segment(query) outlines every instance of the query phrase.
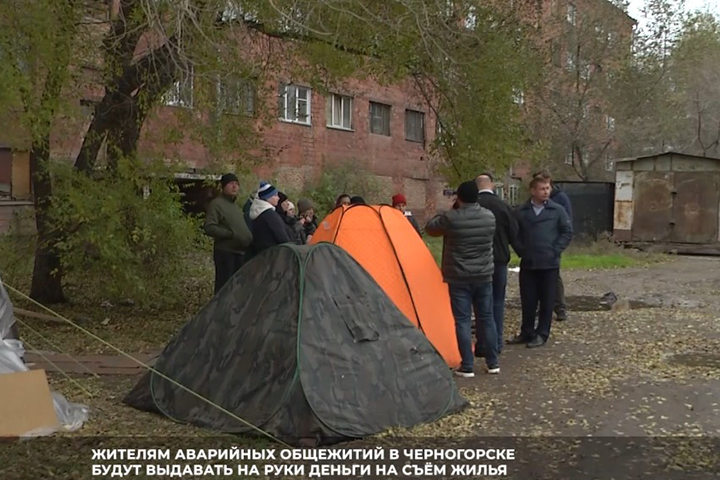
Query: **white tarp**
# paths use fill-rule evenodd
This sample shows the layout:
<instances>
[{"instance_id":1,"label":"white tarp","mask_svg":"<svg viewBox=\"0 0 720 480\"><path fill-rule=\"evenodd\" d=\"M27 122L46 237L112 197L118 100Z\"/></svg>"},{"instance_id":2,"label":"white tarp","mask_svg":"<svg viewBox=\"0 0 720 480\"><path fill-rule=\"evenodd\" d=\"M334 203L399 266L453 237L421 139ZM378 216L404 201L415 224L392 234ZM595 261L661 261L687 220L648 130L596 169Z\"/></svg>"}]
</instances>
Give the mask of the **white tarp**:
<instances>
[{"instance_id":1,"label":"white tarp","mask_svg":"<svg viewBox=\"0 0 720 480\"><path fill-rule=\"evenodd\" d=\"M15 320L13 313L13 305L0 278L0 375L10 373L29 371L23 360L25 351L23 344L20 340L8 338ZM74 431L80 429L88 418L89 408L85 405L68 402L61 393L51 391L54 407L62 431ZM30 432L23 436L32 436L51 435L55 430L46 430ZM11 395L13 392L2 392L1 395Z\"/></svg>"}]
</instances>

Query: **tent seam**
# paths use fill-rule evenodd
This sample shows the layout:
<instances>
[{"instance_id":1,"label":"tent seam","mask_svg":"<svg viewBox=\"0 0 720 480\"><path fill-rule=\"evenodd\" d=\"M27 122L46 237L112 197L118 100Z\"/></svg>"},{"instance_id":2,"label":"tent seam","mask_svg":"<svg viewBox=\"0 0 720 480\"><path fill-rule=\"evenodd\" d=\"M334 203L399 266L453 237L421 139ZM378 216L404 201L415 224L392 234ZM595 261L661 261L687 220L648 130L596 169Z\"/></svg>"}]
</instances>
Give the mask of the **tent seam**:
<instances>
[{"instance_id":1,"label":"tent seam","mask_svg":"<svg viewBox=\"0 0 720 480\"><path fill-rule=\"evenodd\" d=\"M418 328L425 334L421 319L415 302L413 292L409 284L402 264L398 256L393 242L390 236L380 211L383 207L392 208L386 205L380 205L379 209L376 212L379 218L392 249L402 275L405 284L409 293L411 302L418 322Z\"/></svg>"}]
</instances>

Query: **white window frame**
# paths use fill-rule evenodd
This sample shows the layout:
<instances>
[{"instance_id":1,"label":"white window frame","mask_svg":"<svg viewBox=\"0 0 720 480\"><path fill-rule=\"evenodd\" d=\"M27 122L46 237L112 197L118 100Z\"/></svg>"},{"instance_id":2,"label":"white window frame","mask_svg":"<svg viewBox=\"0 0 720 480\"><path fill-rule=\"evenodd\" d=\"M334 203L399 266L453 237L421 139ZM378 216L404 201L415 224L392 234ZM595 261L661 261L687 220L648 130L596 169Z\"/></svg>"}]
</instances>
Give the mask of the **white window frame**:
<instances>
[{"instance_id":1,"label":"white window frame","mask_svg":"<svg viewBox=\"0 0 720 480\"><path fill-rule=\"evenodd\" d=\"M512 98L514 103L520 106L524 105L524 91L521 89L514 89L514 92Z\"/></svg>"},{"instance_id":2,"label":"white window frame","mask_svg":"<svg viewBox=\"0 0 720 480\"><path fill-rule=\"evenodd\" d=\"M574 157L574 149L570 149L572 150L566 154L565 157L564 163L567 165L573 165Z\"/></svg>"},{"instance_id":3,"label":"white window frame","mask_svg":"<svg viewBox=\"0 0 720 480\"><path fill-rule=\"evenodd\" d=\"M222 12L221 16L222 22L227 22L234 21L240 19L253 22L257 21L257 17L255 13L251 12L247 12L243 7L232 1L228 0L225 7Z\"/></svg>"},{"instance_id":4,"label":"white window frame","mask_svg":"<svg viewBox=\"0 0 720 480\"><path fill-rule=\"evenodd\" d=\"M589 63L583 62L581 64L580 71L580 75L583 80L589 80L591 75L591 67Z\"/></svg>"},{"instance_id":5,"label":"white window frame","mask_svg":"<svg viewBox=\"0 0 720 480\"><path fill-rule=\"evenodd\" d=\"M279 119L284 122L301 124L302 125L311 125L311 113L312 91L309 87L293 84L287 84L282 86L282 92L283 108ZM304 100L307 106L307 114L305 122L298 117L299 108L298 107L302 100L299 95L300 89L306 90L306 94ZM291 89L295 89L295 95L294 116L289 116L288 93Z\"/></svg>"},{"instance_id":6,"label":"white window frame","mask_svg":"<svg viewBox=\"0 0 720 480\"><path fill-rule=\"evenodd\" d=\"M615 118L609 115L606 115L606 126L608 131L613 132L615 129Z\"/></svg>"},{"instance_id":7,"label":"white window frame","mask_svg":"<svg viewBox=\"0 0 720 480\"><path fill-rule=\"evenodd\" d=\"M576 5L572 2L569 2L567 6L566 18L567 22L574 26L576 26L577 20L577 9Z\"/></svg>"},{"instance_id":8,"label":"white window frame","mask_svg":"<svg viewBox=\"0 0 720 480\"><path fill-rule=\"evenodd\" d=\"M194 68L190 65L189 72L189 102L182 98L183 86L188 81L188 77L183 71L181 74L181 78L175 82L173 84L163 96L163 103L168 106L188 108L192 110L194 102Z\"/></svg>"},{"instance_id":9,"label":"white window frame","mask_svg":"<svg viewBox=\"0 0 720 480\"><path fill-rule=\"evenodd\" d=\"M569 49L567 50L566 51L566 69L569 71L574 71L576 67L575 57L574 52L573 52Z\"/></svg>"},{"instance_id":10,"label":"white window frame","mask_svg":"<svg viewBox=\"0 0 720 480\"><path fill-rule=\"evenodd\" d=\"M613 171L614 169L614 163L612 159L613 157L608 153L605 158L605 170L608 171Z\"/></svg>"},{"instance_id":11,"label":"white window frame","mask_svg":"<svg viewBox=\"0 0 720 480\"><path fill-rule=\"evenodd\" d=\"M471 5L468 9L468 12L464 20L464 25L466 29L470 30L474 30L477 25L477 15L475 6Z\"/></svg>"},{"instance_id":12,"label":"white window frame","mask_svg":"<svg viewBox=\"0 0 720 480\"><path fill-rule=\"evenodd\" d=\"M336 93L332 93L329 98L330 105L329 106L328 117L326 123L327 127L346 130L350 131L353 130L353 97ZM335 100L339 98L340 100L340 122L339 124L335 122L335 115L336 111ZM348 109L350 113L348 126L344 124L345 118L345 112Z\"/></svg>"}]
</instances>

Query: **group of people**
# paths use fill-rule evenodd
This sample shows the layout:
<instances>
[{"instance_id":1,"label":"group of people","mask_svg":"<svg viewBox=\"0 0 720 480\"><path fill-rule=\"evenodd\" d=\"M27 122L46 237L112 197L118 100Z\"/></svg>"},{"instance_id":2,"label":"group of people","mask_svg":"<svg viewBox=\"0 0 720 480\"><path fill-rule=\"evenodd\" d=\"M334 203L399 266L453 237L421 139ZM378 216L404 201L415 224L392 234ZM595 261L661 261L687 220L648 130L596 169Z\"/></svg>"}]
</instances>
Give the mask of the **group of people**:
<instances>
[{"instance_id":1,"label":"group of people","mask_svg":"<svg viewBox=\"0 0 720 480\"><path fill-rule=\"evenodd\" d=\"M215 293L217 293L242 266L254 256L271 247L285 243L306 244L310 241L318 226L312 201L306 198L300 198L295 206L286 195L268 182L261 182L257 191L247 200L242 208L238 204L239 180L234 173L226 173L220 179L221 193L208 204L204 226L205 233L214 240L213 257L215 268ZM419 225L407 208L407 202L404 195L398 194L392 197L392 206L404 214L418 234L422 235ZM343 193L336 198L335 207L367 204L361 196L353 196Z\"/></svg>"},{"instance_id":2,"label":"group of people","mask_svg":"<svg viewBox=\"0 0 720 480\"><path fill-rule=\"evenodd\" d=\"M297 208L285 194L268 182L261 182L257 191L247 200L242 208L238 205L239 180L232 172L221 176L221 193L210 202L206 214L204 228L206 234L214 239L213 257L215 268L215 294L219 291L236 272L252 257L271 247L285 243L306 244L315 232L317 225L313 203L307 198L298 199Z\"/></svg>"},{"instance_id":3,"label":"group of people","mask_svg":"<svg viewBox=\"0 0 720 480\"><path fill-rule=\"evenodd\" d=\"M418 234L422 237L422 233L416 219L408 209L407 211L407 202L406 198L403 194L399 193L392 197L392 207L403 213ZM361 205L365 205L366 203L364 199L360 196L351 196L345 193L343 193L337 197L335 204L335 209L342 206Z\"/></svg>"},{"instance_id":4,"label":"group of people","mask_svg":"<svg viewBox=\"0 0 720 480\"><path fill-rule=\"evenodd\" d=\"M566 194L553 186L552 179L548 170L541 170L534 175L530 183L530 200L513 209L496 195L492 175L486 173L459 185L453 205L429 219L424 231L431 236L442 236L444 241L441 268L444 280L448 285L462 365L454 372L461 377L474 377L474 357L485 358L487 373L496 374L500 373L499 358L504 344L525 344L529 348L541 347L549 339L553 314L561 321L567 318L563 285L560 273L561 254L569 245L573 236L571 204ZM505 296L511 247L521 259L519 277L522 317L519 334L503 342ZM473 311L476 319L476 343L473 349L471 324Z\"/></svg>"},{"instance_id":5,"label":"group of people","mask_svg":"<svg viewBox=\"0 0 720 480\"><path fill-rule=\"evenodd\" d=\"M553 311L559 320L566 320L564 289L559 270L561 254L569 245L573 236L571 204L566 194L554 187L548 170L542 170L534 175L530 183L530 200L513 209L496 195L492 175L486 173L459 185L452 206L429 219L424 229L429 236L444 237L441 267L444 281L448 286L462 363L455 373L464 377L473 377L475 358L484 358L488 373L499 374L499 357L505 344L526 344L530 349L544 345L550 336ZM204 226L206 234L214 239L215 293L252 257L271 247L286 243L304 244L310 241L318 226L312 201L300 198L296 207L285 194L269 183L261 182L257 191L240 207L238 202L239 180L233 173L221 177L222 193L209 203ZM519 281L522 311L520 333L503 343L505 298L511 247L521 259ZM419 235L423 233L407 207L405 195L397 194L392 197L392 206L402 212ZM363 198L342 193L336 198L335 207L366 204ZM476 341L473 349L471 322L474 311L476 322Z\"/></svg>"}]
</instances>

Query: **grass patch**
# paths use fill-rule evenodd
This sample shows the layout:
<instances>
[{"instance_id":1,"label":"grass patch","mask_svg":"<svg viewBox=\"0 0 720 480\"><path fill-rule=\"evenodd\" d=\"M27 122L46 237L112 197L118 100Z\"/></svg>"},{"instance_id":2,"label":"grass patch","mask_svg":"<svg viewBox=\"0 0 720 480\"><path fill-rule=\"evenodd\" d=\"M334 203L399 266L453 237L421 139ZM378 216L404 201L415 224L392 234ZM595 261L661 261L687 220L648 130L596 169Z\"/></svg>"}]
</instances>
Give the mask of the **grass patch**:
<instances>
[{"instance_id":1,"label":"grass patch","mask_svg":"<svg viewBox=\"0 0 720 480\"><path fill-rule=\"evenodd\" d=\"M589 270L622 268L647 266L661 261L666 257L661 254L641 252L630 249L626 249L606 240L600 240L591 244L583 245L571 245L562 256L561 265L562 269L580 269ZM431 237L425 236L424 241L440 266L443 246L443 237ZM509 267L517 267L521 264L519 258L512 250Z\"/></svg>"}]
</instances>

